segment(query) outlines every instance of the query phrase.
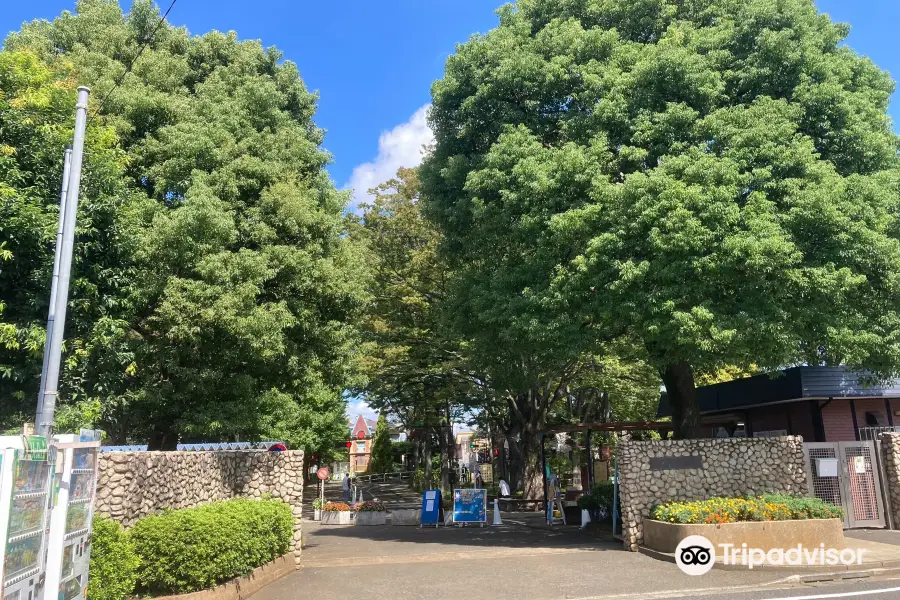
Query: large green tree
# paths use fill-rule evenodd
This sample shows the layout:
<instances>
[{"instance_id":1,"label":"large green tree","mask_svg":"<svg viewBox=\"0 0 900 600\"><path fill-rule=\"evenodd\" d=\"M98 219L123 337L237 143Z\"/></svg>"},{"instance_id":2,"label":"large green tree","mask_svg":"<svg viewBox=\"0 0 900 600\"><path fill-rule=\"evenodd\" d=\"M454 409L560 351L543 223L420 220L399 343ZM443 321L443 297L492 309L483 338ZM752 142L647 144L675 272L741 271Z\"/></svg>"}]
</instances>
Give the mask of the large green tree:
<instances>
[{"instance_id":1,"label":"large green tree","mask_svg":"<svg viewBox=\"0 0 900 600\"><path fill-rule=\"evenodd\" d=\"M393 466L392 443L388 423L384 414L380 414L377 423L371 450L368 468L369 473L374 474L390 472Z\"/></svg>"},{"instance_id":2,"label":"large green tree","mask_svg":"<svg viewBox=\"0 0 900 600\"><path fill-rule=\"evenodd\" d=\"M463 338L446 328L443 316L449 273L446 263L437 255L440 233L422 214L419 182L416 169L401 168L395 177L371 189L372 203L362 205L363 212L353 232L355 238L366 245L372 276L370 280L371 303L361 327L364 341L360 371L365 383L358 391L366 397L369 404L380 412L389 414L411 432L416 457L423 459L426 478L430 480L432 441L436 438L440 449L441 480L445 490L449 489L449 474L454 446L452 423L471 402L477 387L467 371Z\"/></svg>"},{"instance_id":3,"label":"large green tree","mask_svg":"<svg viewBox=\"0 0 900 600\"><path fill-rule=\"evenodd\" d=\"M727 367L771 369L798 363L842 363L887 376L897 371L898 356L898 200L897 141L885 110L894 85L888 75L841 43L849 29L818 13L812 0L523 0L500 10L500 26L463 44L447 61L445 77L433 86L432 122L437 146L420 170L429 214L443 231L446 253L459 267L463 317L497 348L551 348L558 358L569 348L589 347L585 340L626 334L637 340L663 379L673 404L675 435L694 436L698 421L694 376ZM529 363L509 366L524 373Z\"/></svg>"},{"instance_id":4,"label":"large green tree","mask_svg":"<svg viewBox=\"0 0 900 600\"><path fill-rule=\"evenodd\" d=\"M71 75L72 65L63 59L47 65L33 52L5 50L0 51L0 399L0 429L15 428L34 420L44 345L59 207L64 148L72 142L77 82ZM147 203L145 195L128 190L123 175L127 160L114 129L92 119L87 126L77 234L78 246L74 255L69 309L67 315L66 355L59 391L70 401L69 409L96 405L105 383L91 377L90 370L103 370L103 365L88 365L90 355L105 352L105 335L128 311L127 286L136 273L129 258L134 249L134 213Z\"/></svg>"},{"instance_id":5,"label":"large green tree","mask_svg":"<svg viewBox=\"0 0 900 600\"><path fill-rule=\"evenodd\" d=\"M6 47L38 53L46 63L71 62L73 77L93 88L91 117L115 128L125 154L128 186L154 201L137 215L135 273L128 281L127 314L106 329L106 346L92 361L120 374L118 379L103 379L103 424L117 440L148 439L152 448L172 448L178 440L279 437L319 453L345 434L343 391L350 382L354 335L351 323L365 300L365 276L357 247L345 234L343 212L348 195L337 191L324 169L330 157L320 147L324 134L313 121L317 98L305 88L295 65L255 41L239 41L235 32L194 36L160 21L159 11L147 0L137 0L127 15L112 0L80 0L75 13L66 12L52 22L34 21L7 39Z\"/></svg>"}]
</instances>

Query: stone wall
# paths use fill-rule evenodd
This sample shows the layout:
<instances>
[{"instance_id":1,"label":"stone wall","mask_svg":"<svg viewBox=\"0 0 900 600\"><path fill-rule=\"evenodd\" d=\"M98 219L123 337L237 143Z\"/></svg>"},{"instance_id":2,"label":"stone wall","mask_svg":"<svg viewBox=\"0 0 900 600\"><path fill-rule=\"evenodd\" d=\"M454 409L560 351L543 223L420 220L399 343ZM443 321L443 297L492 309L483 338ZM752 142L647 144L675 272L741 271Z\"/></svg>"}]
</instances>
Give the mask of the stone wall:
<instances>
[{"instance_id":1,"label":"stone wall","mask_svg":"<svg viewBox=\"0 0 900 600\"><path fill-rule=\"evenodd\" d=\"M219 500L241 497L259 498L267 494L291 505L294 517L294 549L295 561L299 562L301 547L301 509L303 486L303 453L299 451L277 452L253 451L221 451L217 452L108 452L100 455L96 511L120 522L128 528L139 518L166 509L187 508Z\"/></svg>"},{"instance_id":2,"label":"stone wall","mask_svg":"<svg viewBox=\"0 0 900 600\"><path fill-rule=\"evenodd\" d=\"M880 435L882 459L885 479L885 485L889 498L892 521L894 528L900 527L900 433L884 433Z\"/></svg>"},{"instance_id":3,"label":"stone wall","mask_svg":"<svg viewBox=\"0 0 900 600\"><path fill-rule=\"evenodd\" d=\"M715 496L733 496L778 492L807 495L807 488L802 439L799 435L773 438L734 438L726 439L635 441L623 442L618 449L618 456L623 532L626 548L636 551L643 540L643 520L648 517L652 506L672 501L700 500Z\"/></svg>"}]
</instances>

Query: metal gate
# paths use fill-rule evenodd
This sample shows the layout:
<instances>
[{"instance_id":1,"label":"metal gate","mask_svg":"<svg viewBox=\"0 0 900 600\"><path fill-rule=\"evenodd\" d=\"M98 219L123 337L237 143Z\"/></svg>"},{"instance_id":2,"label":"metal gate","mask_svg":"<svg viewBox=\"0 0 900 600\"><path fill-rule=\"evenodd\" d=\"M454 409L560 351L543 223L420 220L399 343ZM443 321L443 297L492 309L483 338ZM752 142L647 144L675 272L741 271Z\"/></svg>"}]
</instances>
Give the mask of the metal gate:
<instances>
[{"instance_id":1,"label":"metal gate","mask_svg":"<svg viewBox=\"0 0 900 600\"><path fill-rule=\"evenodd\" d=\"M876 444L873 440L856 442L827 442L803 443L810 494L844 509L845 516L844 523L845 528L873 527L885 527L885 514Z\"/></svg>"}]
</instances>

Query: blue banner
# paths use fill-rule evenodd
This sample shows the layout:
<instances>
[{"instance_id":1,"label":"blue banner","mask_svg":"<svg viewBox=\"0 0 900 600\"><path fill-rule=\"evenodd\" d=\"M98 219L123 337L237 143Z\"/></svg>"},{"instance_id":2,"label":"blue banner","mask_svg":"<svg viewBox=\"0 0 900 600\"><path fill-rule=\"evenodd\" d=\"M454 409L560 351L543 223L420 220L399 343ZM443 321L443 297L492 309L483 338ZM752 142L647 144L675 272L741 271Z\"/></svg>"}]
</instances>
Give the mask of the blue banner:
<instances>
[{"instance_id":1,"label":"blue banner","mask_svg":"<svg viewBox=\"0 0 900 600\"><path fill-rule=\"evenodd\" d=\"M454 490L453 519L453 523L482 523L486 522L487 501L487 489L458 489Z\"/></svg>"}]
</instances>

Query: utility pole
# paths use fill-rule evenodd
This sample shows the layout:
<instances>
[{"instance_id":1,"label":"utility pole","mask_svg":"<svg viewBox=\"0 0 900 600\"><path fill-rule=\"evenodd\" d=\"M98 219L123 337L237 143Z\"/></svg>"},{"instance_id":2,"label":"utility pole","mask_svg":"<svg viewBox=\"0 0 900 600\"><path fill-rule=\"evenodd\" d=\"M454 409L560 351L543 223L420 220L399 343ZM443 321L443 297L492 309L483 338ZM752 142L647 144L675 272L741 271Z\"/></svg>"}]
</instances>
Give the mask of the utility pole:
<instances>
[{"instance_id":1,"label":"utility pole","mask_svg":"<svg viewBox=\"0 0 900 600\"><path fill-rule=\"evenodd\" d=\"M87 114L89 88L81 85L78 89L74 135L68 179L63 185L62 216L62 232L57 237L57 248L58 264L54 266L54 285L51 289L51 305L49 310L47 340L45 347L44 368L42 372L42 390L36 417L36 433L49 438L53 424L57 399L63 337L66 316L80 185Z\"/></svg>"},{"instance_id":2,"label":"utility pole","mask_svg":"<svg viewBox=\"0 0 900 600\"><path fill-rule=\"evenodd\" d=\"M56 299L58 292L59 266L64 226L66 204L70 173L72 149L69 145L65 150L64 159L63 177L62 179L57 233L56 237L55 254L52 275L51 291L48 315L47 330L38 401L37 417L41 417L46 383L51 333L54 326L56 311Z\"/></svg>"}]
</instances>

